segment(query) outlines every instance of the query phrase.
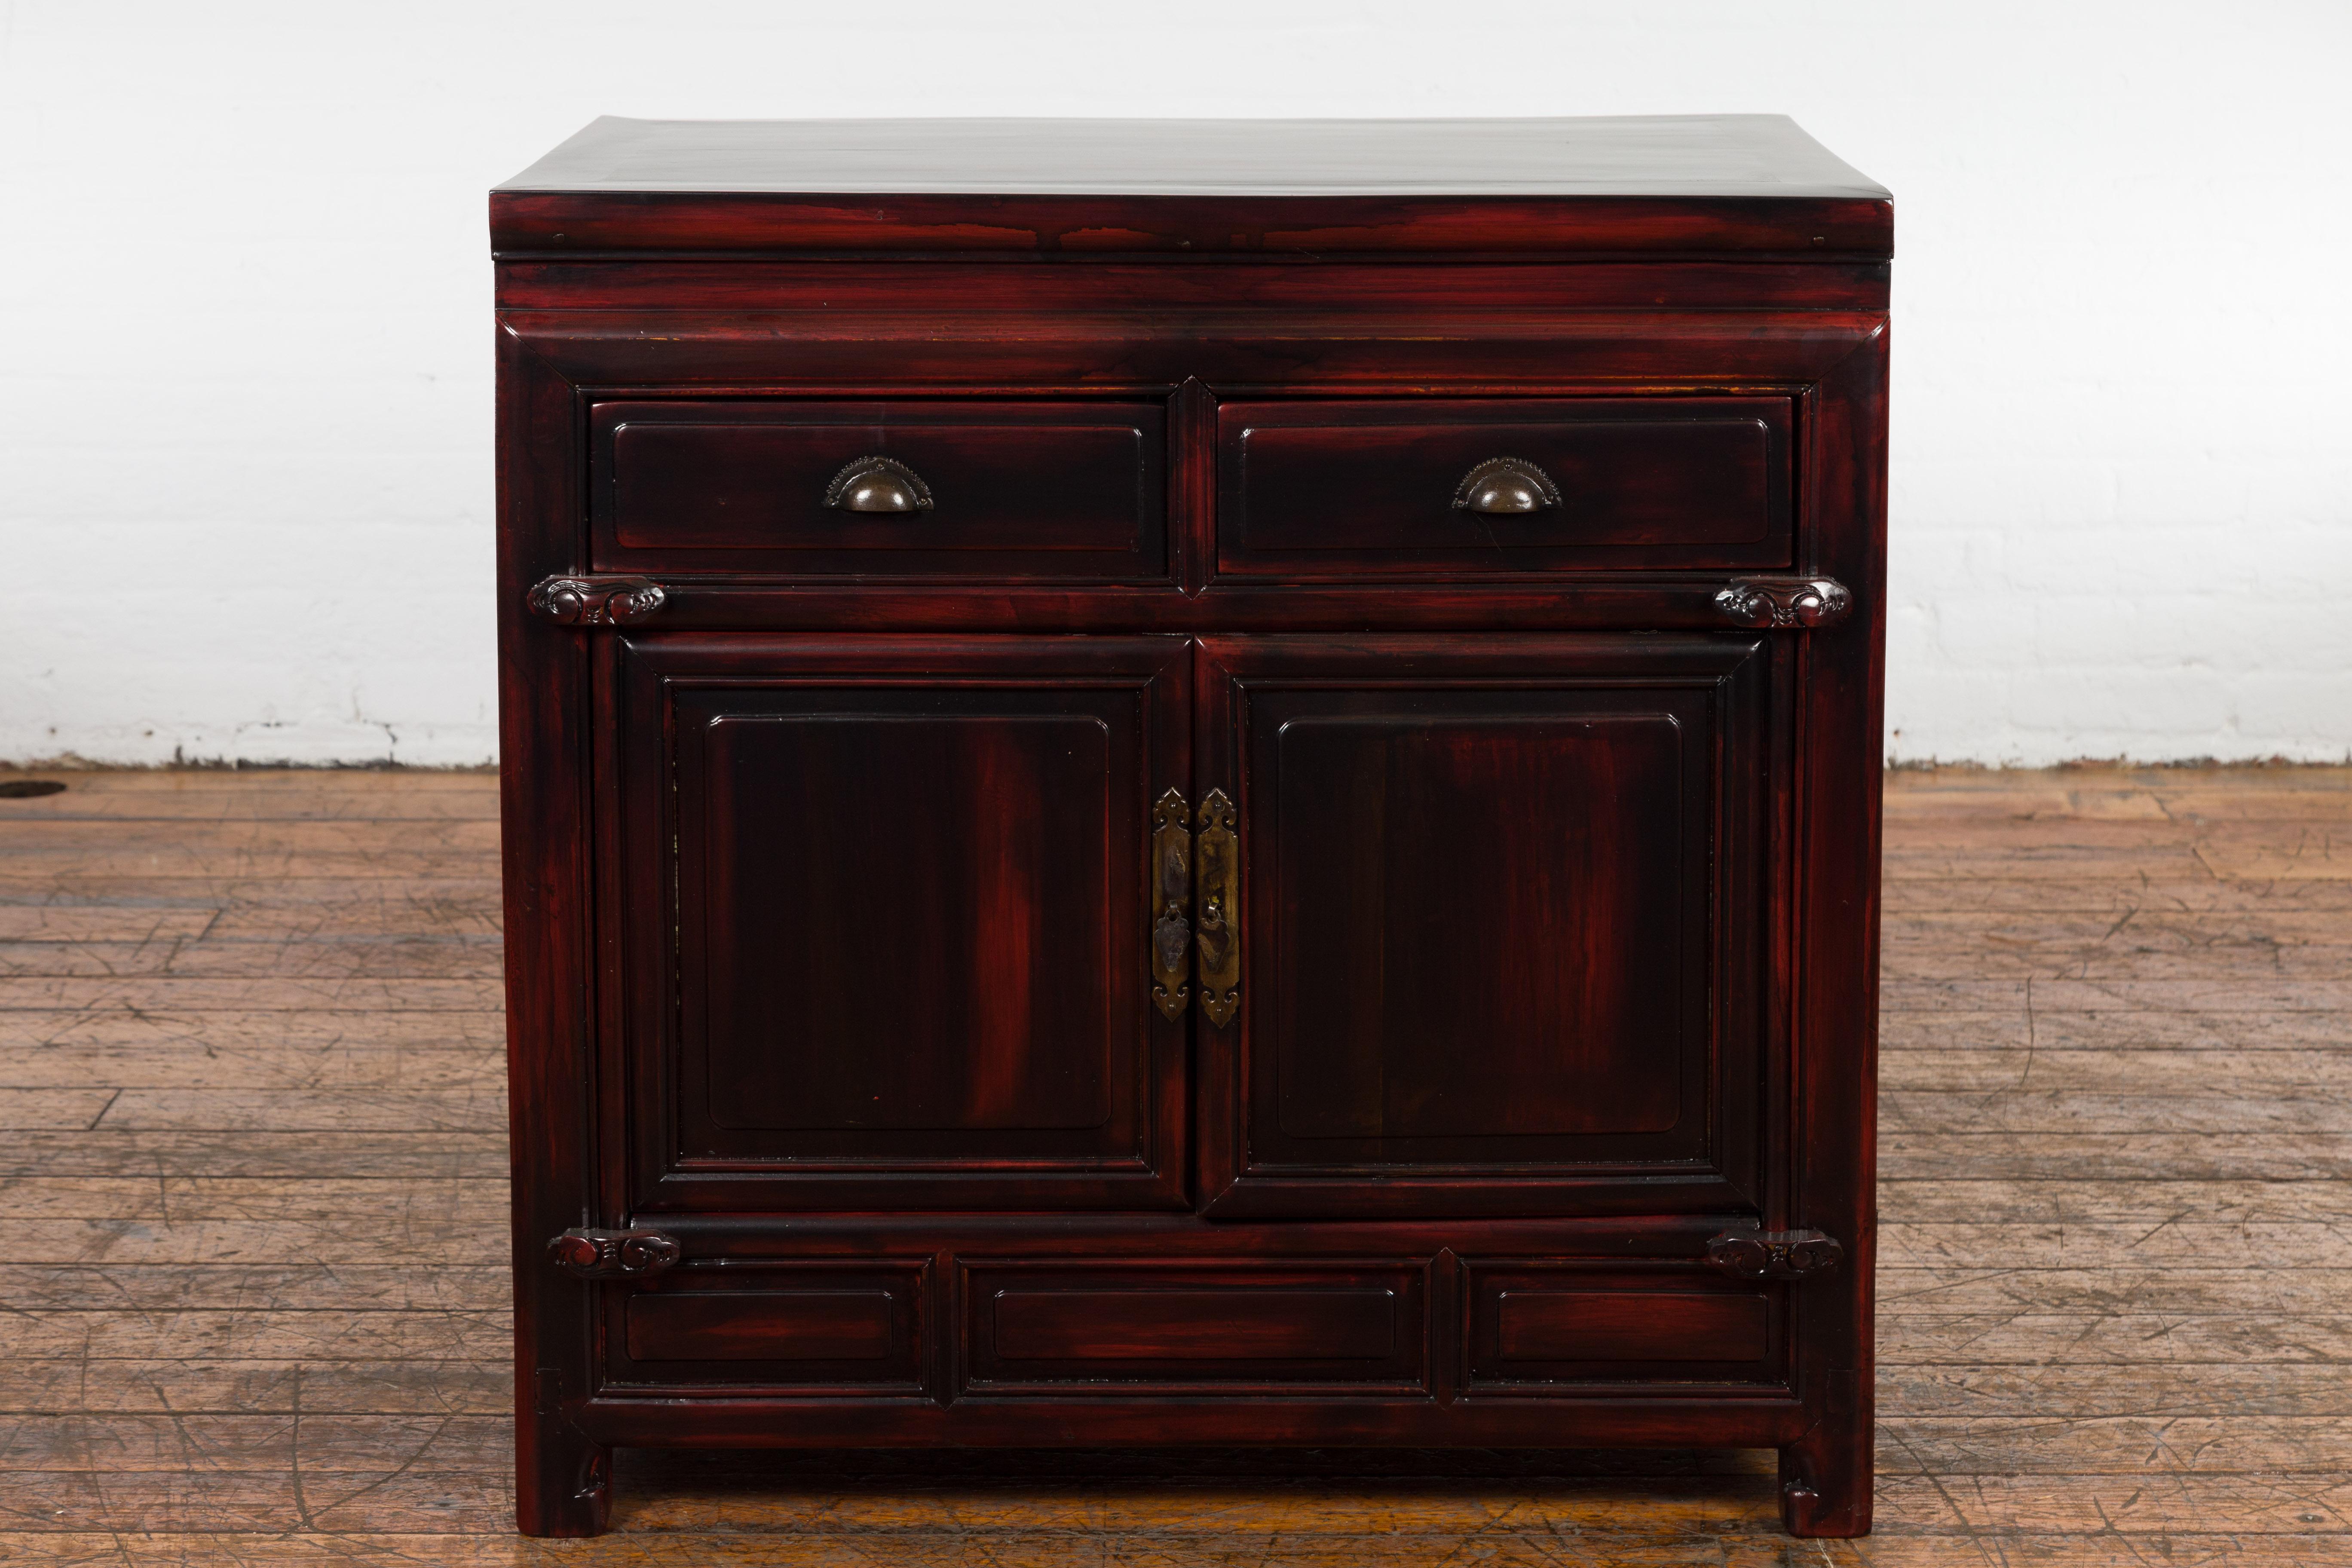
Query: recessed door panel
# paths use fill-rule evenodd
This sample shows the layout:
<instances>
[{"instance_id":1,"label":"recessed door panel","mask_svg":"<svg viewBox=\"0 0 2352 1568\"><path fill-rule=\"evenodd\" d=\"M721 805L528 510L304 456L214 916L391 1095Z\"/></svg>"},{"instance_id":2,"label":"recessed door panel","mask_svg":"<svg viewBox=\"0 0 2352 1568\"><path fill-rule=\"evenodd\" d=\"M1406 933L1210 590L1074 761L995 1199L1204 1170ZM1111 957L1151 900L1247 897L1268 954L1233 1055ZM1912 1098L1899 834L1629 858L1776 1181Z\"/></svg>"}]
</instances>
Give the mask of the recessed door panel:
<instances>
[{"instance_id":1,"label":"recessed door panel","mask_svg":"<svg viewBox=\"0 0 2352 1568\"><path fill-rule=\"evenodd\" d=\"M629 974L623 1047L641 1206L856 1207L870 1201L933 1208L1174 1204L1181 1201L1181 1031L1148 1001L1143 879L1149 795L1185 777L1183 639L843 639L643 637L619 652L620 785L614 817L630 847L613 910Z\"/></svg>"},{"instance_id":2,"label":"recessed door panel","mask_svg":"<svg viewBox=\"0 0 2352 1568\"><path fill-rule=\"evenodd\" d=\"M1070 1046L1117 1037L1108 930L1110 730L1100 715L1063 710L1063 693L1002 694L969 713L937 712L937 693L800 690L778 701L721 692L682 696L679 718L702 746L681 768L680 826L700 853L681 875L698 884L698 973L682 975L688 1040L700 1044L711 1152L742 1142L727 1133L1088 1129L1112 1115L1110 1054Z\"/></svg>"},{"instance_id":3,"label":"recessed door panel","mask_svg":"<svg viewBox=\"0 0 2352 1568\"><path fill-rule=\"evenodd\" d=\"M966 1259L963 1279L965 1391L991 1394L1050 1394L1064 1397L1143 1386L1198 1394L1262 1395L1341 1384L1365 1391L1419 1391L1425 1386L1426 1263L1408 1259L1265 1262Z\"/></svg>"},{"instance_id":4,"label":"recessed door panel","mask_svg":"<svg viewBox=\"0 0 2352 1568\"><path fill-rule=\"evenodd\" d=\"M687 1390L725 1384L731 1392L771 1391L780 1394L916 1393L927 1379L929 1264L902 1258L741 1259L719 1268L688 1267L627 1289L609 1289L599 1295L607 1378L635 1392L665 1387Z\"/></svg>"},{"instance_id":5,"label":"recessed door panel","mask_svg":"<svg viewBox=\"0 0 2352 1568\"><path fill-rule=\"evenodd\" d=\"M1688 1264L1633 1265L1612 1259L1464 1259L1462 1311L1465 1382L1477 1394L1559 1393L1564 1385L1648 1382L1751 1384L1786 1379L1787 1299L1782 1291L1761 1282L1721 1278Z\"/></svg>"},{"instance_id":6,"label":"recessed door panel","mask_svg":"<svg viewBox=\"0 0 2352 1568\"><path fill-rule=\"evenodd\" d=\"M1677 1038L1692 912L1685 889L1687 758L1676 713L1616 711L1612 698L1459 694L1382 703L1387 711L1292 719L1273 737L1278 843L1274 1067L1280 1132L1291 1140L1456 1140L1671 1131L1685 1113L1680 1053L1659 1043Z\"/></svg>"},{"instance_id":7,"label":"recessed door panel","mask_svg":"<svg viewBox=\"0 0 2352 1568\"><path fill-rule=\"evenodd\" d=\"M1244 965L1234 1027L1203 1037L1203 1180L1220 1212L1324 1214L1654 1210L1752 1202L1762 980L1754 932L1763 921L1765 647L1748 638L1213 639L1204 645L1211 776L1237 784Z\"/></svg>"}]
</instances>

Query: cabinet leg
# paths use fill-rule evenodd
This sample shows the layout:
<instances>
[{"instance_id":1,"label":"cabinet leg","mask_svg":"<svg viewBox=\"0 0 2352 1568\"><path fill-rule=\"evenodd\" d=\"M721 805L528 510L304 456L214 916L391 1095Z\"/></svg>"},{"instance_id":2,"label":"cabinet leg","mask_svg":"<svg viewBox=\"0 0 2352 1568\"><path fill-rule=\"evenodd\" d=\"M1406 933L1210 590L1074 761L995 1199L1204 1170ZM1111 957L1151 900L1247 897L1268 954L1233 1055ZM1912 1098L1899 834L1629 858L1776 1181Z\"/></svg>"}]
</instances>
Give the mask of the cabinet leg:
<instances>
[{"instance_id":1,"label":"cabinet leg","mask_svg":"<svg viewBox=\"0 0 2352 1568\"><path fill-rule=\"evenodd\" d=\"M530 1537L587 1537L601 1534L606 1529L611 1487L611 1448L591 1442L560 1415L543 1415L526 1420L519 1435L517 1510L519 1531Z\"/></svg>"},{"instance_id":2,"label":"cabinet leg","mask_svg":"<svg viewBox=\"0 0 2352 1568\"><path fill-rule=\"evenodd\" d=\"M1783 1525L1790 1534L1803 1538L1853 1538L1868 1534L1872 1525L1874 1468L1871 1422L1834 1416L1816 1426L1798 1442L1779 1448L1780 1493Z\"/></svg>"}]
</instances>

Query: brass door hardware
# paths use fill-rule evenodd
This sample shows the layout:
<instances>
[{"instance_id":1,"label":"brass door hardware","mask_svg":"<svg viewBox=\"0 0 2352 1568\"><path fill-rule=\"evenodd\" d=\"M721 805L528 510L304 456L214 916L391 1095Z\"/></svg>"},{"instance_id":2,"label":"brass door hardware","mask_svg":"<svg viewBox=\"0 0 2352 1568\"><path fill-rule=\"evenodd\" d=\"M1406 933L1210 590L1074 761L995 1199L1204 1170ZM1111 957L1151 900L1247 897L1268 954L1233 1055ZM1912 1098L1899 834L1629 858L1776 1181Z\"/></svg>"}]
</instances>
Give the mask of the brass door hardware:
<instances>
[{"instance_id":1,"label":"brass door hardware","mask_svg":"<svg viewBox=\"0 0 2352 1568\"><path fill-rule=\"evenodd\" d=\"M1178 1019L1185 1010L1191 993L1186 979L1186 963L1192 941L1191 910L1191 811L1182 793L1171 786L1154 805L1152 816L1150 894L1152 921L1150 936L1154 1004L1168 1019Z\"/></svg>"},{"instance_id":2,"label":"brass door hardware","mask_svg":"<svg viewBox=\"0 0 2352 1568\"><path fill-rule=\"evenodd\" d=\"M1815 1229L1769 1233L1734 1231L1717 1235L1709 1241L1706 1259L1710 1266L1739 1278L1801 1279L1833 1268L1843 1258L1843 1245L1834 1238Z\"/></svg>"},{"instance_id":3,"label":"brass door hardware","mask_svg":"<svg viewBox=\"0 0 2352 1568\"><path fill-rule=\"evenodd\" d=\"M1453 502L1454 509L1491 515L1522 514L1561 506L1561 494L1555 484L1540 467L1524 459L1505 457L1486 460L1472 468L1458 486Z\"/></svg>"},{"instance_id":4,"label":"brass door hardware","mask_svg":"<svg viewBox=\"0 0 2352 1568\"><path fill-rule=\"evenodd\" d=\"M1241 962L1237 912L1239 879L1235 811L1231 801L1221 789L1212 789L1202 804L1195 846L1198 894L1194 953L1202 1011L1211 1023L1221 1027L1231 1023L1238 1005L1238 984Z\"/></svg>"},{"instance_id":5,"label":"brass door hardware","mask_svg":"<svg viewBox=\"0 0 2352 1568\"><path fill-rule=\"evenodd\" d=\"M839 471L827 487L824 503L826 507L859 513L904 513L933 508L933 499L927 483L906 464L887 457L868 456L855 460Z\"/></svg>"},{"instance_id":6,"label":"brass door hardware","mask_svg":"<svg viewBox=\"0 0 2352 1568\"><path fill-rule=\"evenodd\" d=\"M1153 1004L1171 1020L1181 1017L1193 992L1186 981L1188 951L1204 1016L1216 1026L1228 1026L1237 1010L1240 954L1236 907L1239 881L1236 813L1222 789L1212 789L1194 818L1182 794L1171 786L1154 803L1150 849L1150 953Z\"/></svg>"},{"instance_id":7,"label":"brass door hardware","mask_svg":"<svg viewBox=\"0 0 2352 1568\"><path fill-rule=\"evenodd\" d=\"M551 1237L547 1247L551 1261L570 1272L587 1279L641 1278L659 1273L679 1260L682 1247L675 1238L656 1230L640 1228L615 1231L576 1227Z\"/></svg>"}]
</instances>

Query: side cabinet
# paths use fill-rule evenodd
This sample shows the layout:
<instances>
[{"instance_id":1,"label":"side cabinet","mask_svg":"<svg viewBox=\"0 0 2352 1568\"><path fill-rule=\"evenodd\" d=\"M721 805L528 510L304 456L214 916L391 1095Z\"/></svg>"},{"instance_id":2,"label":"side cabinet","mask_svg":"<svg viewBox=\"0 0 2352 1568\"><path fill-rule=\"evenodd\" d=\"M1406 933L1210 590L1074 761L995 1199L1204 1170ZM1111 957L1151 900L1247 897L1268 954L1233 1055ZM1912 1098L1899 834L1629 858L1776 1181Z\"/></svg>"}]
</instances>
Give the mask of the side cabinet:
<instances>
[{"instance_id":1,"label":"side cabinet","mask_svg":"<svg viewBox=\"0 0 2352 1568\"><path fill-rule=\"evenodd\" d=\"M499 296L499 591L521 1529L543 1536L603 1530L615 1446L1747 1446L1779 1450L1780 1513L1800 1535L1859 1535L1870 1524L1874 1023L1888 202L1782 120L1065 128L598 123L491 198Z\"/></svg>"}]
</instances>

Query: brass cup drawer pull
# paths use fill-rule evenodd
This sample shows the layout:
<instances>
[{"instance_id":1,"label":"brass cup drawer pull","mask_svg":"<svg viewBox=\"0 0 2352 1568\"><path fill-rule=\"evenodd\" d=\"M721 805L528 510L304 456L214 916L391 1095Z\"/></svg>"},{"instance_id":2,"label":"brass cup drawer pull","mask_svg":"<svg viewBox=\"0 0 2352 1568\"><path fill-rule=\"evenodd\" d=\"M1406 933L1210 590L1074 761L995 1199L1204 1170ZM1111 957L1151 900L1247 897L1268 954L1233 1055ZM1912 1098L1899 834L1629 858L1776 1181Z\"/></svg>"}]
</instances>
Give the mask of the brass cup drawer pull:
<instances>
[{"instance_id":1,"label":"brass cup drawer pull","mask_svg":"<svg viewBox=\"0 0 2352 1568\"><path fill-rule=\"evenodd\" d=\"M829 483L824 497L825 507L858 513L877 514L902 514L932 509L934 502L929 485L906 464L880 455L859 458L841 469Z\"/></svg>"},{"instance_id":2,"label":"brass cup drawer pull","mask_svg":"<svg viewBox=\"0 0 2352 1568\"><path fill-rule=\"evenodd\" d=\"M1457 486L1452 507L1484 515L1521 515L1562 506L1560 490L1540 467L1524 459L1499 456L1474 466Z\"/></svg>"}]
</instances>

